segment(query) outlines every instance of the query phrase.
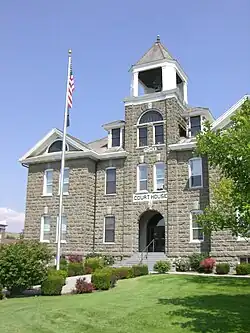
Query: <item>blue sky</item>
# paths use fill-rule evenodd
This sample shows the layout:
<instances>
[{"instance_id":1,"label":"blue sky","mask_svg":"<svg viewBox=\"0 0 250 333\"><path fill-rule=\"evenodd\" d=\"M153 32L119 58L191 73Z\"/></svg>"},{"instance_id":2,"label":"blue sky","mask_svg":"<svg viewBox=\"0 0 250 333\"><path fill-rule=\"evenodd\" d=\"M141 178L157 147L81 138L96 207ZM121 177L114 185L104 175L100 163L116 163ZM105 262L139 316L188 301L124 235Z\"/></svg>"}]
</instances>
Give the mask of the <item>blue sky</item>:
<instances>
[{"instance_id":1,"label":"blue sky","mask_svg":"<svg viewBox=\"0 0 250 333\"><path fill-rule=\"evenodd\" d=\"M21 1L8 0L1 3L0 20L0 30L1 50L0 55L1 91L1 126L0 137L2 144L2 162L0 166L1 183L0 202L0 221L2 208L8 208L20 213L24 211L26 190L27 170L19 165L18 159L53 127L62 127L64 106L68 47L73 49L73 69L75 77L75 88L70 133L85 141L90 141L105 135L101 125L106 122L123 118L124 110L122 100L129 94L130 78L128 71L131 65L137 61L153 43L159 33L162 42L179 62L189 77L189 103L194 106L205 106L210 108L214 116L218 117L246 93L250 93L250 45L249 41L250 25L249 15L250 9L250 0L197 1L178 0L180 1L159 0L155 2L146 0L106 1L25 0Z\"/></svg>"}]
</instances>

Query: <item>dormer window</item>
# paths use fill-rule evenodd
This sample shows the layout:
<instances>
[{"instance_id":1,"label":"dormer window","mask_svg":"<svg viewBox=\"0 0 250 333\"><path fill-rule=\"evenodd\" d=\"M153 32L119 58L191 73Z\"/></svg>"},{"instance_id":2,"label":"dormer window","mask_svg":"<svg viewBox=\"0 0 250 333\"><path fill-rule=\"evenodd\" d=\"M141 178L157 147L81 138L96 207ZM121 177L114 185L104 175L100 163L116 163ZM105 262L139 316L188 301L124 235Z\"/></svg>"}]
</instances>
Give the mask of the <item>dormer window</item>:
<instances>
[{"instance_id":1,"label":"dormer window","mask_svg":"<svg viewBox=\"0 0 250 333\"><path fill-rule=\"evenodd\" d=\"M197 135L201 130L201 116L199 115L197 116L190 117L190 136L193 137Z\"/></svg>"},{"instance_id":2,"label":"dormer window","mask_svg":"<svg viewBox=\"0 0 250 333\"><path fill-rule=\"evenodd\" d=\"M111 130L112 142L112 147L120 147L121 145L121 128L116 128Z\"/></svg>"}]
</instances>

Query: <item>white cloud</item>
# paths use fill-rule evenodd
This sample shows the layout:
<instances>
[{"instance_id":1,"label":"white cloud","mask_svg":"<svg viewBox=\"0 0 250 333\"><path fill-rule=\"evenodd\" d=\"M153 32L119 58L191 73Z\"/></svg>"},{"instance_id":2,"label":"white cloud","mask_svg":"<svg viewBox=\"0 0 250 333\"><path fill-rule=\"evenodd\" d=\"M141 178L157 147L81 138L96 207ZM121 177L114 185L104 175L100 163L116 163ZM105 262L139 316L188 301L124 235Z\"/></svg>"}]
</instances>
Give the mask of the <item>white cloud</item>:
<instances>
[{"instance_id":1,"label":"white cloud","mask_svg":"<svg viewBox=\"0 0 250 333\"><path fill-rule=\"evenodd\" d=\"M0 207L0 221L6 221L8 226L6 230L9 232L21 232L24 227L24 218L25 214L23 212L19 212L12 210L8 208Z\"/></svg>"}]
</instances>

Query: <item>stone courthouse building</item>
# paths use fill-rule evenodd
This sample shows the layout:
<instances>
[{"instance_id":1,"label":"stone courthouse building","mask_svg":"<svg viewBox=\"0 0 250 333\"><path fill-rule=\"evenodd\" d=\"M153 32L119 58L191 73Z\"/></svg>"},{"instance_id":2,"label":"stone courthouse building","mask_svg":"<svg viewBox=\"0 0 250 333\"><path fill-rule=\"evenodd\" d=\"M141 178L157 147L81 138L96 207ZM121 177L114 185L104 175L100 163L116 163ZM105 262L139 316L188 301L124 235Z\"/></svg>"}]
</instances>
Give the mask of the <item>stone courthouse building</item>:
<instances>
[{"instance_id":1,"label":"stone courthouse building","mask_svg":"<svg viewBox=\"0 0 250 333\"><path fill-rule=\"evenodd\" d=\"M196 218L211 201L210 185L215 175L207 160L194 155L195 135L202 130L204 121L209 119L214 130L229 126L231 116L243 103L248 96L245 96L216 120L208 108L188 105L188 78L178 61L173 58L158 38L153 45L131 69L132 79L130 96L124 99L125 112L123 120L118 120L102 125L107 137L88 143L67 134L66 160L63 203L64 207L62 226L62 251L66 254L78 253L85 254L94 251L117 255L131 256L146 250L164 254L170 258L187 256L195 252L208 251L219 261L241 262L250 260L250 246L247 240L234 237L228 232L217 232L208 237L204 235L202 229L196 222ZM25 239L36 239L49 243L56 250L57 232L56 234L59 206L59 180L62 139L62 132L58 129L53 129L19 160L28 170L28 176L25 223Z\"/></svg>"}]
</instances>

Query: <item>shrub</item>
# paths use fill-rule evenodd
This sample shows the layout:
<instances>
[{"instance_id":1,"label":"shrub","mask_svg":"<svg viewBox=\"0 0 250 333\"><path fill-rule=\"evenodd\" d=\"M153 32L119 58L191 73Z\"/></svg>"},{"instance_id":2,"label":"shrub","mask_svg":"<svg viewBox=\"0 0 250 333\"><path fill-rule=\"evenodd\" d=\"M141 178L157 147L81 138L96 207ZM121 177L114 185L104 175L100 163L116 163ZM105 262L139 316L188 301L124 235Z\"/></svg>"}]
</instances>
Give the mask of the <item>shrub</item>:
<instances>
[{"instance_id":1,"label":"shrub","mask_svg":"<svg viewBox=\"0 0 250 333\"><path fill-rule=\"evenodd\" d=\"M114 262L114 257L110 255L106 254L95 253L93 252L88 254L87 254L85 258L85 260L91 258L102 258L103 260L104 266L109 266L113 265L115 261Z\"/></svg>"},{"instance_id":2,"label":"shrub","mask_svg":"<svg viewBox=\"0 0 250 333\"><path fill-rule=\"evenodd\" d=\"M83 263L79 262L81 263L75 262L70 262L68 265L68 274L69 278L71 276L77 276L82 275L84 274L84 270Z\"/></svg>"},{"instance_id":3,"label":"shrub","mask_svg":"<svg viewBox=\"0 0 250 333\"><path fill-rule=\"evenodd\" d=\"M198 271L199 273L200 269L200 262L205 259L210 257L209 256L207 253L194 253L190 256L189 257L190 267L192 271Z\"/></svg>"},{"instance_id":4,"label":"shrub","mask_svg":"<svg viewBox=\"0 0 250 333\"><path fill-rule=\"evenodd\" d=\"M139 264L137 265L133 265L132 268L133 277L143 276L144 275L148 275L148 266L143 264Z\"/></svg>"},{"instance_id":5,"label":"shrub","mask_svg":"<svg viewBox=\"0 0 250 333\"><path fill-rule=\"evenodd\" d=\"M239 275L246 275L250 274L250 264L244 263L240 264L239 263L236 267L236 274Z\"/></svg>"},{"instance_id":6,"label":"shrub","mask_svg":"<svg viewBox=\"0 0 250 333\"><path fill-rule=\"evenodd\" d=\"M52 254L46 244L41 243L37 241L26 241L22 240L15 243L2 245L0 248L0 284L1 284L8 289L11 295L17 294L30 287L41 284L47 275L47 265L52 258Z\"/></svg>"},{"instance_id":7,"label":"shrub","mask_svg":"<svg viewBox=\"0 0 250 333\"><path fill-rule=\"evenodd\" d=\"M104 267L104 262L102 258L97 257L95 258L91 258L85 259L84 264L84 269L86 274L92 273L93 272L98 269L100 269Z\"/></svg>"},{"instance_id":8,"label":"shrub","mask_svg":"<svg viewBox=\"0 0 250 333\"><path fill-rule=\"evenodd\" d=\"M47 277L42 283L41 287L41 291L42 295L54 296L55 295L61 295L62 288L64 285L65 279L60 275L55 275L51 274L47 276Z\"/></svg>"},{"instance_id":9,"label":"shrub","mask_svg":"<svg viewBox=\"0 0 250 333\"><path fill-rule=\"evenodd\" d=\"M67 271L68 269L68 263L66 259L65 258L61 258L60 261L60 270L62 270Z\"/></svg>"},{"instance_id":10,"label":"shrub","mask_svg":"<svg viewBox=\"0 0 250 333\"><path fill-rule=\"evenodd\" d=\"M221 275L224 274L228 274L230 270L230 267L228 263L218 263L216 266L216 273Z\"/></svg>"},{"instance_id":11,"label":"shrub","mask_svg":"<svg viewBox=\"0 0 250 333\"><path fill-rule=\"evenodd\" d=\"M174 262L175 268L176 266L176 271L179 272L185 272L190 270L190 264L189 260L182 258L177 258Z\"/></svg>"},{"instance_id":12,"label":"shrub","mask_svg":"<svg viewBox=\"0 0 250 333\"><path fill-rule=\"evenodd\" d=\"M5 295L4 297L3 288L3 287L0 283L0 300L4 299Z\"/></svg>"},{"instance_id":13,"label":"shrub","mask_svg":"<svg viewBox=\"0 0 250 333\"><path fill-rule=\"evenodd\" d=\"M165 273L169 271L171 267L171 263L168 261L162 261L160 260L155 263L153 268L154 270L155 271L161 274Z\"/></svg>"},{"instance_id":14,"label":"shrub","mask_svg":"<svg viewBox=\"0 0 250 333\"><path fill-rule=\"evenodd\" d=\"M92 292L94 289L93 284L88 282L87 282L85 278L81 278L77 279L74 292L78 294L88 293L92 293Z\"/></svg>"},{"instance_id":15,"label":"shrub","mask_svg":"<svg viewBox=\"0 0 250 333\"><path fill-rule=\"evenodd\" d=\"M54 268L49 268L48 271L48 275L58 275L63 277L64 278L64 282L68 276L68 272L64 270L57 270Z\"/></svg>"},{"instance_id":16,"label":"shrub","mask_svg":"<svg viewBox=\"0 0 250 333\"><path fill-rule=\"evenodd\" d=\"M66 258L68 258L69 263L81 263L83 262L83 258L82 255L70 255Z\"/></svg>"},{"instance_id":17,"label":"shrub","mask_svg":"<svg viewBox=\"0 0 250 333\"><path fill-rule=\"evenodd\" d=\"M212 273L216 262L215 259L211 258L207 258L205 259L200 262L200 266L203 272L208 273Z\"/></svg>"},{"instance_id":18,"label":"shrub","mask_svg":"<svg viewBox=\"0 0 250 333\"><path fill-rule=\"evenodd\" d=\"M115 273L114 274L114 269L110 267L106 267L106 268L96 270L92 275L91 280L95 288L96 289L103 290L107 290L114 287L116 284L117 279Z\"/></svg>"},{"instance_id":19,"label":"shrub","mask_svg":"<svg viewBox=\"0 0 250 333\"><path fill-rule=\"evenodd\" d=\"M117 267L116 269L115 267L113 271L117 279L117 280L124 279L132 278L133 276L133 269L130 267Z\"/></svg>"}]
</instances>

